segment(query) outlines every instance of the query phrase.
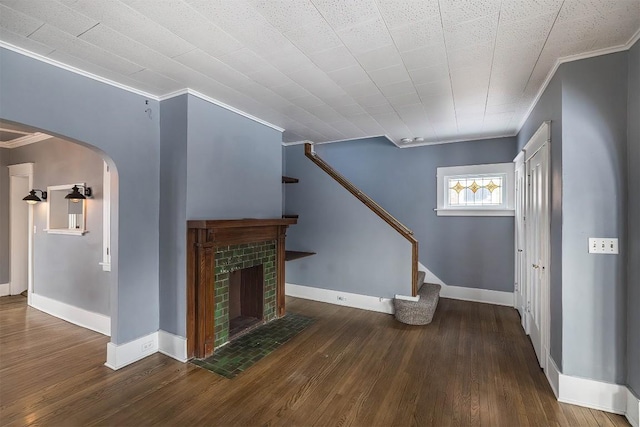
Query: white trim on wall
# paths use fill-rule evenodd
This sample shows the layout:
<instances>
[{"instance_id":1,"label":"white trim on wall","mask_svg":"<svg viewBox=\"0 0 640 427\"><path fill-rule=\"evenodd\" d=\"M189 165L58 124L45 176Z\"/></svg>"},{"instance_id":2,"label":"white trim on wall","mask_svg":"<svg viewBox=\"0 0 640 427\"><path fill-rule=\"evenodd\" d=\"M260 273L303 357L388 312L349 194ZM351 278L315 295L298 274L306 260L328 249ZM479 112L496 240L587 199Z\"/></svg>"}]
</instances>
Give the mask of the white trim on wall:
<instances>
[{"instance_id":1,"label":"white trim on wall","mask_svg":"<svg viewBox=\"0 0 640 427\"><path fill-rule=\"evenodd\" d=\"M93 312L34 293L31 293L31 305L32 307L56 317L77 325L100 333L109 336L111 335L111 318L102 314Z\"/></svg>"},{"instance_id":2,"label":"white trim on wall","mask_svg":"<svg viewBox=\"0 0 640 427\"><path fill-rule=\"evenodd\" d=\"M514 292L510 292L464 287L445 285L443 285L439 297L474 302L485 303L489 304L513 307Z\"/></svg>"},{"instance_id":3,"label":"white trim on wall","mask_svg":"<svg viewBox=\"0 0 640 427\"><path fill-rule=\"evenodd\" d=\"M144 358L158 352L158 331L123 344L117 345L111 342L107 344L107 359L104 365L114 370L117 370Z\"/></svg>"},{"instance_id":4,"label":"white trim on wall","mask_svg":"<svg viewBox=\"0 0 640 427\"><path fill-rule=\"evenodd\" d=\"M102 252L102 261L98 264L102 266L102 271L111 272L111 244L110 242L111 232L111 175L110 166L103 159L103 189L102 194L103 212L103 229Z\"/></svg>"},{"instance_id":5,"label":"white trim on wall","mask_svg":"<svg viewBox=\"0 0 640 427\"><path fill-rule=\"evenodd\" d=\"M159 352L182 362L186 362L188 360L187 353L187 342L186 338L172 334L163 330L158 330L158 350Z\"/></svg>"},{"instance_id":6,"label":"white trim on wall","mask_svg":"<svg viewBox=\"0 0 640 427\"><path fill-rule=\"evenodd\" d=\"M3 283L5 284L0 284L0 297L9 295L10 293L10 283Z\"/></svg>"},{"instance_id":7,"label":"white trim on wall","mask_svg":"<svg viewBox=\"0 0 640 427\"><path fill-rule=\"evenodd\" d=\"M45 140L53 137L50 135L38 132L30 134L28 134L22 137L18 138L9 141L1 142L0 140L0 148L10 148L8 149L16 148L31 144ZM10 132L14 132L12 129Z\"/></svg>"},{"instance_id":8,"label":"white trim on wall","mask_svg":"<svg viewBox=\"0 0 640 427\"><path fill-rule=\"evenodd\" d=\"M640 399L638 399L628 387L627 389L627 396L626 411L625 415L630 424L634 427L640 427Z\"/></svg>"},{"instance_id":9,"label":"white trim on wall","mask_svg":"<svg viewBox=\"0 0 640 427\"><path fill-rule=\"evenodd\" d=\"M157 100L161 101L185 94L189 94L196 97L240 115L244 117L266 126L283 133L285 129L252 115L204 94L189 88L185 88L174 92L159 96Z\"/></svg>"},{"instance_id":10,"label":"white trim on wall","mask_svg":"<svg viewBox=\"0 0 640 427\"><path fill-rule=\"evenodd\" d=\"M390 314L394 313L393 303L392 299L351 293L347 292L312 287L286 283L285 286L285 294L292 297L312 300L327 303L361 309Z\"/></svg>"},{"instance_id":11,"label":"white trim on wall","mask_svg":"<svg viewBox=\"0 0 640 427\"><path fill-rule=\"evenodd\" d=\"M34 212L33 214L34 205L29 204L28 209L28 232L27 243L28 247L27 262L28 275L27 294L27 304L31 306L32 302L34 269ZM10 165L8 165L10 181L12 176L28 177L29 188L34 189L34 163L30 162L31 163L25 163ZM9 220L11 225L11 217L10 215ZM10 288L11 286L11 276L10 278Z\"/></svg>"}]
</instances>

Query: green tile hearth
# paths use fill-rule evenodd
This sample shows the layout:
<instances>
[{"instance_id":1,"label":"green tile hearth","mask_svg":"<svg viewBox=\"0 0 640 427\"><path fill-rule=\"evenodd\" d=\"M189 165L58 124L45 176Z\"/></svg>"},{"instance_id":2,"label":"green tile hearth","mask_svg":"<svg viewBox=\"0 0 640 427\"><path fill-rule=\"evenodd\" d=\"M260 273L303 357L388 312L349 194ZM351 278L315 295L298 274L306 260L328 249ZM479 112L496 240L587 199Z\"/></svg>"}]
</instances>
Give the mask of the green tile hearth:
<instances>
[{"instance_id":1,"label":"green tile hearth","mask_svg":"<svg viewBox=\"0 0 640 427\"><path fill-rule=\"evenodd\" d=\"M255 363L272 352L295 336L313 323L314 319L294 313L287 313L284 317L267 323L240 337L214 352L215 354L205 359L191 361L191 363L230 379L249 368Z\"/></svg>"}]
</instances>

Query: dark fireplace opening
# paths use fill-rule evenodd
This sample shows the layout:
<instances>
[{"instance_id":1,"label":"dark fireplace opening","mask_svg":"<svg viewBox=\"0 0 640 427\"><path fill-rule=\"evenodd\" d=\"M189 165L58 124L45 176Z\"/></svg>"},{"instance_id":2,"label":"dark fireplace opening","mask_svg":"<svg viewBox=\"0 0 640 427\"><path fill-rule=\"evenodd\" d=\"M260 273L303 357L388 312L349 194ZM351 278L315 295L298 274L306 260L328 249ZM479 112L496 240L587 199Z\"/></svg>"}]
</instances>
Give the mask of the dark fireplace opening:
<instances>
[{"instance_id":1,"label":"dark fireplace opening","mask_svg":"<svg viewBox=\"0 0 640 427\"><path fill-rule=\"evenodd\" d=\"M234 271L229 274L229 338L230 340L241 335L256 326L262 323L263 317L264 284L263 273L263 264L251 267Z\"/></svg>"}]
</instances>

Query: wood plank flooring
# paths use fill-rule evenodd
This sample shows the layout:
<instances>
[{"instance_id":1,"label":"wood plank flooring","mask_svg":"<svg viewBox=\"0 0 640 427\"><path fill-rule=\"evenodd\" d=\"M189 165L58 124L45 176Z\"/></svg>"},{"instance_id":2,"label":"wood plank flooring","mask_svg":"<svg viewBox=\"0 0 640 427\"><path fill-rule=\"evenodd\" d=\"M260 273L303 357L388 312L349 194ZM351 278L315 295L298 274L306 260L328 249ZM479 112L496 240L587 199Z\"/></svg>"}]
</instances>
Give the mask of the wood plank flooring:
<instances>
[{"instance_id":1,"label":"wood plank flooring","mask_svg":"<svg viewBox=\"0 0 640 427\"><path fill-rule=\"evenodd\" d=\"M0 297L0 425L90 426L201 425L240 426L251 425L322 426L328 425L353 426L627 426L626 420L620 416L557 402L542 372L537 365L532 347L521 329L516 311L506 307L442 299L431 325L417 328L400 324L388 315L291 298L287 302L287 310L316 318L317 322L232 381L189 364L183 364L158 353L116 372L103 366L108 338L60 320L26 306L26 297Z\"/></svg>"}]
</instances>

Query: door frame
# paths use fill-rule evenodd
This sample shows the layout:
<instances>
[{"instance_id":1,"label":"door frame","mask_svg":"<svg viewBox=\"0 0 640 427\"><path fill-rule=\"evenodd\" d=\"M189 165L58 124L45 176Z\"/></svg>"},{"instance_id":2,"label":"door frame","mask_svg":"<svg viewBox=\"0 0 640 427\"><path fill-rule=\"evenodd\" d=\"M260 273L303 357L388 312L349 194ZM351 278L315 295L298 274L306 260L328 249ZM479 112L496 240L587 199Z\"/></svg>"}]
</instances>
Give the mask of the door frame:
<instances>
[{"instance_id":1,"label":"door frame","mask_svg":"<svg viewBox=\"0 0 640 427\"><path fill-rule=\"evenodd\" d=\"M27 275L28 279L27 296L27 304L31 306L31 302L33 290L33 257L34 249L33 226L34 222L33 213L33 205L29 204L28 207L28 221L27 244L28 248L27 259ZM34 163L20 163L22 164L8 165L10 184L13 177L27 177L28 179L29 188L33 189ZM9 218L9 233L11 237L12 232L11 228L12 218L10 213ZM11 204L13 199L13 194L10 194L10 202L9 213L11 210ZM10 288L12 283L11 278L11 270L10 273Z\"/></svg>"},{"instance_id":2,"label":"door frame","mask_svg":"<svg viewBox=\"0 0 640 427\"><path fill-rule=\"evenodd\" d=\"M526 240L526 236L524 218L520 219L520 217L524 217L526 202L526 188L527 184L526 179L526 167L524 159L526 153L522 150L513 160L514 165L515 191L514 240L514 306L519 312L521 316L521 324L523 329L527 330L525 310L524 304L518 304L525 299L526 285L524 277L524 272ZM520 187L519 178L519 169L523 180L523 185ZM522 221L522 230L518 226L520 221ZM523 242L520 248L518 242ZM522 236L519 234L522 231Z\"/></svg>"},{"instance_id":3,"label":"door frame","mask_svg":"<svg viewBox=\"0 0 640 427\"><path fill-rule=\"evenodd\" d=\"M542 358L540 364L544 371L548 373L550 353L550 250L550 225L551 213L550 208L551 196L550 192L551 160L551 121L544 121L525 145L522 150L525 167L525 192L529 192L529 172L528 161L546 145L544 186L545 200L543 201L542 218L543 225L542 229L544 233L540 240L543 257L541 264L544 272L542 276L540 294L541 318L541 331ZM525 286L527 290L531 290L531 285L528 281L530 276L526 273L524 277L527 282ZM527 246L525 242L523 257L528 261ZM525 220L525 240L529 230ZM529 334L528 328L523 324L525 331ZM526 208L524 214L526 219Z\"/></svg>"}]
</instances>

